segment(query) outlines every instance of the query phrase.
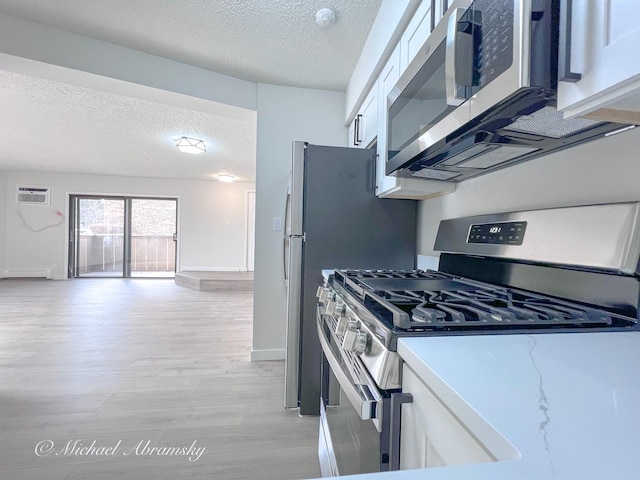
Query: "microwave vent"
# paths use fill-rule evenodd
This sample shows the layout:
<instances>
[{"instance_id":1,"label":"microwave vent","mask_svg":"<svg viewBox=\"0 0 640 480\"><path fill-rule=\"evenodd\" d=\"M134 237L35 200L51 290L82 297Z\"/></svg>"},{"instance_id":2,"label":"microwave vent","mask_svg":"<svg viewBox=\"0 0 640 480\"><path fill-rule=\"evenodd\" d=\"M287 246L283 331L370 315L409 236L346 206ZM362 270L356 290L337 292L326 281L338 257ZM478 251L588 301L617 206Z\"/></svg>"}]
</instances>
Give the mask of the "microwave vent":
<instances>
[{"instance_id":1,"label":"microwave vent","mask_svg":"<svg viewBox=\"0 0 640 480\"><path fill-rule=\"evenodd\" d=\"M536 151L539 148L517 145L506 145L481 142L476 144L439 164L439 166L452 166L465 168L486 169Z\"/></svg>"},{"instance_id":2,"label":"microwave vent","mask_svg":"<svg viewBox=\"0 0 640 480\"><path fill-rule=\"evenodd\" d=\"M50 199L51 187L16 185L16 203L19 205L41 205L45 206L50 205Z\"/></svg>"},{"instance_id":3,"label":"microwave vent","mask_svg":"<svg viewBox=\"0 0 640 480\"><path fill-rule=\"evenodd\" d=\"M515 121L505 128L505 130L528 133L531 133L554 138L563 138L604 123L604 122L597 121L581 118L564 119L562 114L552 107L545 107L527 115L522 115Z\"/></svg>"},{"instance_id":4,"label":"microwave vent","mask_svg":"<svg viewBox=\"0 0 640 480\"><path fill-rule=\"evenodd\" d=\"M449 180L460 175L460 172L456 172L444 170L429 168L424 168L411 174L412 176L422 178L440 180Z\"/></svg>"}]
</instances>

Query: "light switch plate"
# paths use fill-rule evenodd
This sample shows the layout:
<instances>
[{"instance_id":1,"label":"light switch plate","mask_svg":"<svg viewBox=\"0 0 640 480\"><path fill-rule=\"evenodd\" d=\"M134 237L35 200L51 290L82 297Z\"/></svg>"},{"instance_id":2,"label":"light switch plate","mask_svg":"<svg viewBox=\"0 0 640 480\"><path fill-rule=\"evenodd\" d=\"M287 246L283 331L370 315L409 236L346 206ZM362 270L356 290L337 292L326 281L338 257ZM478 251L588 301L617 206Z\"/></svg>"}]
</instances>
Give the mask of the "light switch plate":
<instances>
[{"instance_id":1,"label":"light switch plate","mask_svg":"<svg viewBox=\"0 0 640 480\"><path fill-rule=\"evenodd\" d=\"M281 231L282 229L282 218L280 217L274 217L273 220L273 230L276 231Z\"/></svg>"}]
</instances>

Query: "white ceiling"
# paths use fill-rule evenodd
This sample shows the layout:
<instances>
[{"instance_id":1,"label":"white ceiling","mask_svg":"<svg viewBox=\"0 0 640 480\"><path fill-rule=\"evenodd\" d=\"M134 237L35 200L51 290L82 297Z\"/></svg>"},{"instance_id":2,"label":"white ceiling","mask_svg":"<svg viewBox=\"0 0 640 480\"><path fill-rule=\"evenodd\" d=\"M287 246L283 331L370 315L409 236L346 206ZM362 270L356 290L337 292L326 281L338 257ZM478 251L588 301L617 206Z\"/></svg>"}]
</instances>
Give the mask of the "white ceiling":
<instances>
[{"instance_id":1,"label":"white ceiling","mask_svg":"<svg viewBox=\"0 0 640 480\"><path fill-rule=\"evenodd\" d=\"M345 90L380 4L381 0L154 0L0 0L1 13L255 82L324 89ZM0 169L205 179L220 173L229 173L246 182L255 182L255 116L226 117L33 77L0 70ZM198 156L179 154L172 141L183 134L206 140L208 152ZM315 12L323 7L334 8L337 22L325 31L315 24Z\"/></svg>"},{"instance_id":2,"label":"white ceiling","mask_svg":"<svg viewBox=\"0 0 640 480\"><path fill-rule=\"evenodd\" d=\"M209 114L177 107L8 72L0 70L0 103L3 113L0 117L0 157L3 168L9 170L44 170L50 172L68 172L90 174L142 176L201 179L210 179L217 174L226 173L248 182L255 182L255 159L256 137L255 120L243 120ZM204 140L208 152L199 155L183 154L176 148L174 140L184 135Z\"/></svg>"}]
</instances>

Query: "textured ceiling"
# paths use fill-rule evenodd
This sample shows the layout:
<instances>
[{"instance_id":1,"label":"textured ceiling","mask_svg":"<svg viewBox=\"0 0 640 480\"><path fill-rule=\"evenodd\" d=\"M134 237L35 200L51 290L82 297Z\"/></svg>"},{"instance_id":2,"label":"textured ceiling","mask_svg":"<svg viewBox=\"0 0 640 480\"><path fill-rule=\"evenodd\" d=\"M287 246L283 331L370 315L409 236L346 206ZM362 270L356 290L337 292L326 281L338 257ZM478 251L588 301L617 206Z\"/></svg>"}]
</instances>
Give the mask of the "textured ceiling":
<instances>
[{"instance_id":1,"label":"textured ceiling","mask_svg":"<svg viewBox=\"0 0 640 480\"><path fill-rule=\"evenodd\" d=\"M0 0L0 12L75 33L255 82L325 89L345 90L382 0L102 0ZM315 24L315 13L322 7L331 7L336 13L336 23L327 29L322 29Z\"/></svg>"},{"instance_id":2,"label":"textured ceiling","mask_svg":"<svg viewBox=\"0 0 640 480\"><path fill-rule=\"evenodd\" d=\"M0 0L0 13L16 17L254 82L324 89L345 90L382 0ZM0 169L175 178L208 179L219 173L229 173L246 182L255 182L256 115L250 112L231 118L89 89L0 70ZM172 141L184 135L203 139L209 151L199 156L180 154ZM315 13L324 6L336 11L337 22L326 30L315 25Z\"/></svg>"},{"instance_id":3,"label":"textured ceiling","mask_svg":"<svg viewBox=\"0 0 640 480\"><path fill-rule=\"evenodd\" d=\"M198 179L209 180L222 173L232 174L240 181L255 183L256 130L255 119L241 120L191 110L8 72L0 71L0 103L2 110L0 117L0 168L8 170L42 170L50 172ZM203 139L208 151L199 155L179 153L174 141L182 135Z\"/></svg>"}]
</instances>

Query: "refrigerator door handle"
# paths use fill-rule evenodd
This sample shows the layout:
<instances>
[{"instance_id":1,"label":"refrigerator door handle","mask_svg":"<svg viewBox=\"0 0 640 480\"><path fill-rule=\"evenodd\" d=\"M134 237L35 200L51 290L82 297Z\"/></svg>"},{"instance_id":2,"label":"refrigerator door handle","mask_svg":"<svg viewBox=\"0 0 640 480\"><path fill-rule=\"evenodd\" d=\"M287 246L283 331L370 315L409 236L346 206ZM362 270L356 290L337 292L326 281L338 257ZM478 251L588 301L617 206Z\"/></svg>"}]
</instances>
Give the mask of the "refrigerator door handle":
<instances>
[{"instance_id":1,"label":"refrigerator door handle","mask_svg":"<svg viewBox=\"0 0 640 480\"><path fill-rule=\"evenodd\" d=\"M287 243L289 232L288 226L289 220L289 209L291 198L291 194L288 190L286 197L284 213L284 226L283 249L283 255L282 260L284 281L286 286L288 278L287 273L287 266L286 262L287 250Z\"/></svg>"},{"instance_id":2,"label":"refrigerator door handle","mask_svg":"<svg viewBox=\"0 0 640 480\"><path fill-rule=\"evenodd\" d=\"M283 237L283 257L282 262L283 268L283 272L285 287L287 284L288 279L287 274L286 258L287 254L287 242L288 238L286 237L287 236Z\"/></svg>"}]
</instances>

